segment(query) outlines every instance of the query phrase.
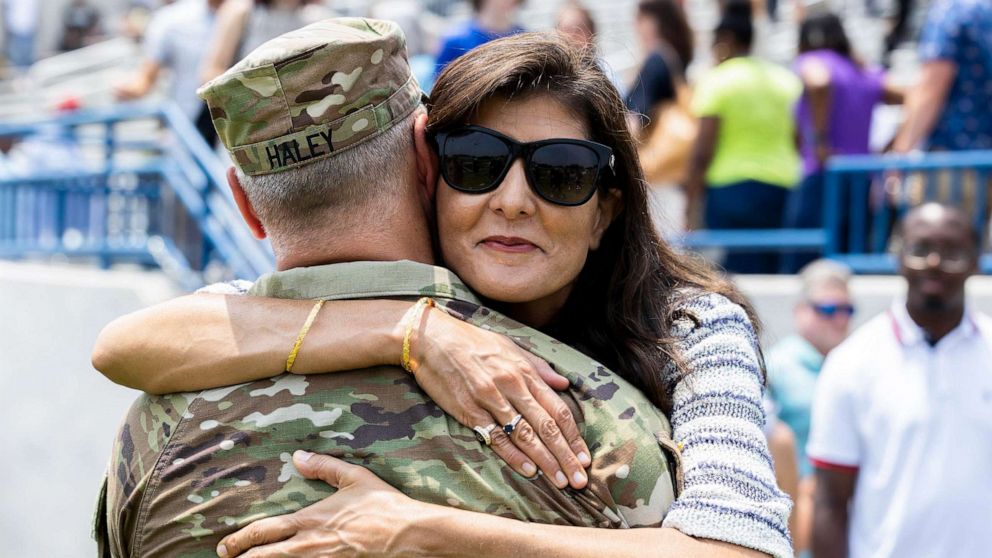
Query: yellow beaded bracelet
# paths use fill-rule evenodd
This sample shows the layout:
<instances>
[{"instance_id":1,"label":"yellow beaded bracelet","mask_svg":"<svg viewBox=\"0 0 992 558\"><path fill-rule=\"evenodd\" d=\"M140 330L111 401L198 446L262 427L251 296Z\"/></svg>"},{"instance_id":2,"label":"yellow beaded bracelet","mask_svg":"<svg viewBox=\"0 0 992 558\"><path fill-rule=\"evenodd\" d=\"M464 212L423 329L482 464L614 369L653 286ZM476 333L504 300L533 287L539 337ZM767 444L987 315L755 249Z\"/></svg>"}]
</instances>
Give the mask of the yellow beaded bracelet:
<instances>
[{"instance_id":1,"label":"yellow beaded bracelet","mask_svg":"<svg viewBox=\"0 0 992 558\"><path fill-rule=\"evenodd\" d=\"M296 359L304 339L309 331L325 301L322 299L317 301L312 308L306 320L297 337L293 347L288 356L285 367L285 372L291 372Z\"/></svg>"},{"instance_id":2,"label":"yellow beaded bracelet","mask_svg":"<svg viewBox=\"0 0 992 558\"><path fill-rule=\"evenodd\" d=\"M422 320L422 314L425 308L431 308L435 307L435 301L429 297L421 297L416 303L411 311L408 315L408 321L402 344L402 351L401 364L404 370L414 375L417 366L415 362L411 360L410 352L411 344L411 339L413 331Z\"/></svg>"}]
</instances>

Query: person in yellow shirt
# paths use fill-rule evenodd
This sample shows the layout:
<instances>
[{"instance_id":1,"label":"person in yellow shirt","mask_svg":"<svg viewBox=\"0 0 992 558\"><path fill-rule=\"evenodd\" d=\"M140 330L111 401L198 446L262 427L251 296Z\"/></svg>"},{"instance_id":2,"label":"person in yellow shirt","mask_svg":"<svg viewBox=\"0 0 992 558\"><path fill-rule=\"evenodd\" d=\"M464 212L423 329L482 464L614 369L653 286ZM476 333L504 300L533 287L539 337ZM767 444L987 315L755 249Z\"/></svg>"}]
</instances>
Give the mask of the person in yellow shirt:
<instances>
[{"instance_id":1,"label":"person in yellow shirt","mask_svg":"<svg viewBox=\"0 0 992 558\"><path fill-rule=\"evenodd\" d=\"M729 2L716 29L713 48L718 64L696 84L692 111L700 118L699 131L692 157L687 185L689 224L702 209L705 226L711 229L756 229L780 227L787 196L799 181L800 161L796 145L794 108L802 92L801 81L789 70L750 55L753 33L750 6L747 2ZM769 273L778 271L777 254L736 252L727 256L723 266L731 273Z\"/></svg>"}]
</instances>

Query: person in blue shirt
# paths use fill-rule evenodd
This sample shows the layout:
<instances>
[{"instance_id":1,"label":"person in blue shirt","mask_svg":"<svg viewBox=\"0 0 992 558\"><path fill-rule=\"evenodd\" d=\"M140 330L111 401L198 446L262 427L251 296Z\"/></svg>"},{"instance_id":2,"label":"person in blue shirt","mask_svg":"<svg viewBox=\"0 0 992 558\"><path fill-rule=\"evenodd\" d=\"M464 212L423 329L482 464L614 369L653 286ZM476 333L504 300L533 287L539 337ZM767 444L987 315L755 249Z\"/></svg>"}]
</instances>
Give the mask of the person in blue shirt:
<instances>
[{"instance_id":1,"label":"person in blue shirt","mask_svg":"<svg viewBox=\"0 0 992 558\"><path fill-rule=\"evenodd\" d=\"M807 264L799 273L802 284L800 299L793 310L796 333L782 340L770 349L766 356L768 391L779 418L794 432L799 477L798 494L795 498L793 540L797 554L806 548L810 537L814 489L813 468L806 455L806 446L810 428L810 416L816 382L826 355L846 338L854 310L848 287L851 272L846 266L838 262L822 259Z\"/></svg>"},{"instance_id":2,"label":"person in blue shirt","mask_svg":"<svg viewBox=\"0 0 992 558\"><path fill-rule=\"evenodd\" d=\"M448 63L474 48L490 41L525 31L516 22L517 12L523 0L472 0L473 18L467 23L456 28L443 38L435 63L435 78Z\"/></svg>"},{"instance_id":3,"label":"person in blue shirt","mask_svg":"<svg viewBox=\"0 0 992 558\"><path fill-rule=\"evenodd\" d=\"M987 0L935 0L930 7L920 36L919 53L922 64L918 83L907 99L907 118L893 144L893 151L902 153L920 149L943 151L992 149L992 83L992 4Z\"/></svg>"},{"instance_id":4,"label":"person in blue shirt","mask_svg":"<svg viewBox=\"0 0 992 558\"><path fill-rule=\"evenodd\" d=\"M810 412L815 382L826 355L846 338L854 310L848 287L851 272L843 263L822 259L810 263L801 270L799 276L802 283L800 298L794 309L794 321L796 333L782 340L770 349L767 355L767 365L769 392L781 418L796 433L801 477L808 475L813 471L805 456L805 447L809 431Z\"/></svg>"}]
</instances>

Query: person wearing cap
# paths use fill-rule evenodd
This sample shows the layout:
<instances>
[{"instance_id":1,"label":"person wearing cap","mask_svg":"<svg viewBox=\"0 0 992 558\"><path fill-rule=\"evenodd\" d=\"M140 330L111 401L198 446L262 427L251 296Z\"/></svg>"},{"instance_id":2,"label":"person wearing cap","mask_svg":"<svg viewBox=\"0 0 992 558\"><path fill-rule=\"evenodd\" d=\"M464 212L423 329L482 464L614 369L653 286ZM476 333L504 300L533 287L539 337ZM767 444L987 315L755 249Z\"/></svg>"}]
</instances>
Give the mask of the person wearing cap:
<instances>
[{"instance_id":1,"label":"person wearing cap","mask_svg":"<svg viewBox=\"0 0 992 558\"><path fill-rule=\"evenodd\" d=\"M300 477L291 458L298 449L329 454L365 466L413 499L534 522L597 527L658 526L679 489L678 456L667 419L642 393L581 353L479 305L479 300L450 271L434 266L428 216L437 163L426 144L422 95L408 68L402 33L394 23L346 18L317 23L272 40L201 89L221 139L235 162L227 175L242 213L254 233L271 238L278 270L259 279L247 293L268 298L272 313L283 307L277 299L316 299L286 359L285 370L292 373L310 328L325 331L332 311L347 362L359 363L377 336L353 334L383 314L399 327L403 365L316 375L289 374L205 391L138 398L119 430L98 512L96 533L102 556L184 556L209 554L222 538L247 524L315 504L334 490L325 483ZM489 330L475 335L511 334L574 383L552 406L561 421L559 443L567 439L586 458L577 460L581 491L566 491L554 476L511 467L486 451L484 446L507 447L510 436L523 448L539 434L518 414L498 429L470 428L445 415L416 384L424 370L410 358L411 345L428 341L412 334L424 323L439 323L447 316L432 305ZM384 298L375 315L346 314L350 299ZM504 339L502 359L528 354ZM591 460L572 417L582 417L584 441L597 450ZM225 344L216 339L188 339L189 343ZM542 428L541 439L552 440L547 428Z\"/></svg>"},{"instance_id":2,"label":"person wearing cap","mask_svg":"<svg viewBox=\"0 0 992 558\"><path fill-rule=\"evenodd\" d=\"M816 484L812 551L817 558L969 557L987 556L992 545L992 406L992 319L967 304L965 283L978 269L980 236L969 215L959 209L930 202L910 210L901 223L900 273L909 287L904 298L897 299L888 310L862 326L828 355L817 380L807 452L815 468Z\"/></svg>"}]
</instances>

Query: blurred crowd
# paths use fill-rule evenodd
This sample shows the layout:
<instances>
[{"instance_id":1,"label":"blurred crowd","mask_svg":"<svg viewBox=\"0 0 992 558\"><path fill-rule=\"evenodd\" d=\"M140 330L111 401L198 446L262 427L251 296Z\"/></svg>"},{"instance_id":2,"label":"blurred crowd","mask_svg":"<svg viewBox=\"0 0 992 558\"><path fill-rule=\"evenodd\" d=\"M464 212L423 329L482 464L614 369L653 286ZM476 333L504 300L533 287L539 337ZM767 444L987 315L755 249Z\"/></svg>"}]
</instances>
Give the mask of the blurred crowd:
<instances>
[{"instance_id":1,"label":"blurred crowd","mask_svg":"<svg viewBox=\"0 0 992 558\"><path fill-rule=\"evenodd\" d=\"M992 123L985 108L992 99L992 18L988 4L969 0L937 0L928 7L919 37L917 75L912 85L900 88L881 65L871 64L854 50L841 19L822 2L803 6L799 13L797 56L789 69L754 56L755 28L750 1L725 1L711 43L712 67L687 84L686 61L694 59L691 33L676 0L639 2L637 32L648 55L627 98L629 109L644 116L641 161L659 199L657 211L659 228L758 229L803 229L823 226L824 164L833 155L857 155L870 153L872 117L878 104L904 104L902 123L883 150L903 154L915 151L979 150L992 148ZM728 255L723 267L732 272L795 272L813 257L740 252ZM883 51L890 52L906 32L904 15L898 16ZM682 215L661 209L673 206L674 194L685 193L685 211ZM901 15L911 8L905 3L899 3ZM857 201L867 206L870 199Z\"/></svg>"},{"instance_id":2,"label":"blurred crowd","mask_svg":"<svg viewBox=\"0 0 992 558\"><path fill-rule=\"evenodd\" d=\"M992 101L992 24L988 3L972 0L934 0L926 6L903 0L888 3L889 33L877 37L882 55L875 63L856 50L845 29L844 13L879 15L878 0L859 6L825 0L794 0L787 11L774 0L722 0L713 28L692 27L686 13L687 0L637 1L633 29L641 53L617 72L603 57L603 69L612 77L633 115L629 122L641 141L641 162L652 188L652 209L658 229L667 236L694 229L801 229L823 227L824 161L835 155L867 154L878 143L872 117L879 105L903 105L899 128L887 136L884 151L899 152L992 149L992 116L986 109ZM142 44L143 61L130 79L116 84L113 92L119 100L135 100L163 88L212 144L215 139L209 116L194 91L266 40L294 28L334 15L364 15L397 20L407 32L413 69L426 91L446 64L469 49L499 37L528 30L520 21L521 0L474 0L468 3L401 0L355 3L318 0L179 0L152 8L153 0L136 1L111 25L90 0L72 0L63 8L60 48L67 51L98 41L109 33L127 36ZM11 67L22 68L31 64L40 9L34 0L2 0L6 56ZM755 54L757 34L782 17L778 12L787 12L796 30L795 59L786 67ZM722 263L729 272L794 273L814 256L732 252ZM555 27L584 48L597 49L597 23L592 10L577 1L559 2ZM892 51L905 40L917 40L914 79L895 80L884 67ZM914 9L925 14L918 31L909 23ZM867 206L872 200L842 199L842 208L858 202Z\"/></svg>"}]
</instances>

